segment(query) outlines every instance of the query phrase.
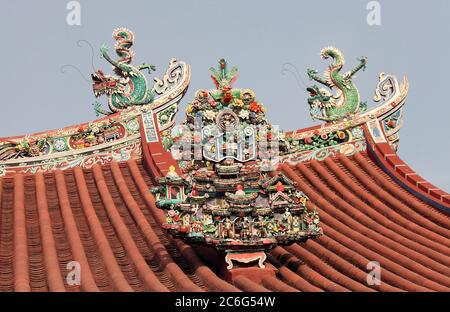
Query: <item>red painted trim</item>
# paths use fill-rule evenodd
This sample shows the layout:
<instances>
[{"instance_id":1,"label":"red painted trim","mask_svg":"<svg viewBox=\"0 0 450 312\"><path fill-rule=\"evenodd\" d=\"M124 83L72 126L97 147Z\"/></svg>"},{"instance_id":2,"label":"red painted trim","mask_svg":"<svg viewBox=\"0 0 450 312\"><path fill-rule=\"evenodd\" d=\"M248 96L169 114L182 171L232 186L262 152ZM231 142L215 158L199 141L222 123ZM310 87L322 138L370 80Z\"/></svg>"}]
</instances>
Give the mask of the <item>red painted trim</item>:
<instances>
[{"instance_id":1,"label":"red painted trim","mask_svg":"<svg viewBox=\"0 0 450 312\"><path fill-rule=\"evenodd\" d=\"M110 120L119 121L123 119L124 118L120 117L120 112L119 112L99 118L92 121L78 124L64 127L65 128L48 130L33 133L26 135L20 135L0 138L0 142L9 142L14 143L21 139L25 138L26 136L30 136L32 137L37 136L46 135L50 136L57 135L56 133L62 130L64 132L65 132L71 129L77 129L82 126L87 128L89 124L94 123L100 122L106 120ZM137 112L136 115L138 114Z\"/></svg>"},{"instance_id":2,"label":"red painted trim","mask_svg":"<svg viewBox=\"0 0 450 312\"><path fill-rule=\"evenodd\" d=\"M375 143L372 138L368 130L366 125L363 126L368 144L371 148L368 150L376 155L369 154L372 158L376 157L377 160L383 164L384 169L388 170L388 174L397 178L410 188L432 202L436 202L440 205L450 208L450 195L429 182L418 174L403 161L400 158L388 143Z\"/></svg>"},{"instance_id":3,"label":"red painted trim","mask_svg":"<svg viewBox=\"0 0 450 312\"><path fill-rule=\"evenodd\" d=\"M288 136L288 137L292 135L301 133L317 129L320 129L321 127L325 127L329 125L329 123L324 123L326 124L322 124L311 126L306 128L294 130L292 131L288 131L286 132L286 136Z\"/></svg>"},{"instance_id":4,"label":"red painted trim","mask_svg":"<svg viewBox=\"0 0 450 312\"><path fill-rule=\"evenodd\" d=\"M160 176L164 176L169 170L169 166L174 166L177 173L181 176L181 171L177 163L173 157L171 153L165 150L162 144L162 140L157 121L157 117L155 113L153 113L154 125L158 138L158 142L146 142L145 128L143 124L142 115L139 117L140 129L142 144L143 152L144 164L152 176L154 182L156 182L156 178Z\"/></svg>"},{"instance_id":5,"label":"red painted trim","mask_svg":"<svg viewBox=\"0 0 450 312\"><path fill-rule=\"evenodd\" d=\"M143 159L143 163L153 182L156 183L156 178L160 175L159 171L154 162L152 157L151 157L149 148L148 147L148 143L146 142L146 138L144 124L143 125L142 115L138 118L140 127L141 142Z\"/></svg>"}]
</instances>

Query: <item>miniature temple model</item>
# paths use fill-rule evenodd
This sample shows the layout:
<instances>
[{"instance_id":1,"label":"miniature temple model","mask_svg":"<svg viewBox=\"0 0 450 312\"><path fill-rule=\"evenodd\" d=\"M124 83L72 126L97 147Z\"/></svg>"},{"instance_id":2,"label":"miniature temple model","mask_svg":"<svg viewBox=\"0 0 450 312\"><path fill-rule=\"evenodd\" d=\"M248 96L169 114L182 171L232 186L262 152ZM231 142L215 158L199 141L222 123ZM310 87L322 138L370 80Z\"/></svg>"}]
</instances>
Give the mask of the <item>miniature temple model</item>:
<instances>
[{"instance_id":1,"label":"miniature temple model","mask_svg":"<svg viewBox=\"0 0 450 312\"><path fill-rule=\"evenodd\" d=\"M281 133L274 130L265 117L265 108L256 100L254 92L249 89L237 89L231 86L237 77L237 67L228 70L226 61L221 59L217 70L212 68L212 77L217 89L197 91L195 100L188 105L186 119L183 123L186 132L179 136L173 138L174 144L187 140L195 143L196 136L195 123L196 118L202 124L200 142L197 146L202 146L201 157L195 158L195 144L190 145L185 149L178 152L183 156L179 163L182 173L180 177L173 166L165 177L158 178L159 186L152 189L156 196L157 206L166 211L167 221L163 226L176 237L180 237L188 242L210 245L225 251L229 270L233 267L232 259L239 261L243 258L248 262L252 254L259 259L259 265L263 267L264 252L278 245L289 245L295 242L301 242L321 234L318 214L306 208L307 196L298 189L295 183L281 173L271 176L269 172L264 171L263 163L264 157L288 148ZM272 149L272 141L276 141L276 151Z\"/></svg>"}]
</instances>

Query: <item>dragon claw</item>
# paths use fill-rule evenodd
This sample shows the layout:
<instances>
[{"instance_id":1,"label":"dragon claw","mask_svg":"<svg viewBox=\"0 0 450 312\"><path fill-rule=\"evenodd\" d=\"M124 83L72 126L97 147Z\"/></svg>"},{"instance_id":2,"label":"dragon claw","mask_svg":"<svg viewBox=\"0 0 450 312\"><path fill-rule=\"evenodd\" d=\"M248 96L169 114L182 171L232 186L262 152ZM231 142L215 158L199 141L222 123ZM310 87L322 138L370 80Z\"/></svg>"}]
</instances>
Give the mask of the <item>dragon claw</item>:
<instances>
[{"instance_id":1,"label":"dragon claw","mask_svg":"<svg viewBox=\"0 0 450 312\"><path fill-rule=\"evenodd\" d=\"M312 69L307 69L307 74L310 80L313 80L313 76L317 74L318 72L316 70Z\"/></svg>"},{"instance_id":2,"label":"dragon claw","mask_svg":"<svg viewBox=\"0 0 450 312\"><path fill-rule=\"evenodd\" d=\"M106 44L102 44L100 48L101 56L102 56L107 53L108 53L109 49L109 48Z\"/></svg>"},{"instance_id":3,"label":"dragon claw","mask_svg":"<svg viewBox=\"0 0 450 312\"><path fill-rule=\"evenodd\" d=\"M151 72L156 70L156 66L151 64L144 63L137 68L140 70L147 69L149 74L153 73Z\"/></svg>"},{"instance_id":4,"label":"dragon claw","mask_svg":"<svg viewBox=\"0 0 450 312\"><path fill-rule=\"evenodd\" d=\"M367 60L368 60L366 56L365 58L364 56L358 59L358 60L362 65L361 67L364 72L366 68Z\"/></svg>"},{"instance_id":5,"label":"dragon claw","mask_svg":"<svg viewBox=\"0 0 450 312\"><path fill-rule=\"evenodd\" d=\"M99 117L101 115L108 115L108 112L107 112L101 108L101 103L97 101L95 101L95 102L91 104L94 106L94 110L96 114L96 117Z\"/></svg>"}]
</instances>

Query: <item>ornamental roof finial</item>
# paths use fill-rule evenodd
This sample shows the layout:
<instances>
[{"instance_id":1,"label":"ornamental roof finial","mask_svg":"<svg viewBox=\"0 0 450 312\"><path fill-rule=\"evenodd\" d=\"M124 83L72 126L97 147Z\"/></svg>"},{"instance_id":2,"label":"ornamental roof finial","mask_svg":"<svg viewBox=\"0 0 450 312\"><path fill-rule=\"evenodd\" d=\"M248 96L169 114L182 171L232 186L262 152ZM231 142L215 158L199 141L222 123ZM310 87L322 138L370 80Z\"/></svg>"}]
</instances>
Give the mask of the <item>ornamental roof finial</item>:
<instances>
[{"instance_id":1,"label":"ornamental roof finial","mask_svg":"<svg viewBox=\"0 0 450 312\"><path fill-rule=\"evenodd\" d=\"M212 74L211 77L217 89L230 89L232 88L232 84L237 80L238 76L238 68L235 66L228 72L226 59L221 58L219 62L218 70L212 67L211 66L210 70Z\"/></svg>"}]
</instances>

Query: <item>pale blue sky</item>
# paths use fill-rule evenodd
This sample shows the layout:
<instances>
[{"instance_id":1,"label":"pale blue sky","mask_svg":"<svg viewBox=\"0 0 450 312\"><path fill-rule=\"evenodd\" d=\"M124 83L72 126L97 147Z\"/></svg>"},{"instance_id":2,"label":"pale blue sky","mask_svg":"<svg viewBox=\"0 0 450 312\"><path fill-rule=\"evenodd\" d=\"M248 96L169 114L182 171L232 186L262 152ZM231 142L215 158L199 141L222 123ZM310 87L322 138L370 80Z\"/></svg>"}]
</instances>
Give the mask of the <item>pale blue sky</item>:
<instances>
[{"instance_id":1,"label":"pale blue sky","mask_svg":"<svg viewBox=\"0 0 450 312\"><path fill-rule=\"evenodd\" d=\"M157 75L162 75L170 58L175 57L191 63L192 75L190 88L182 103L182 110L198 88L213 88L207 68L216 65L219 58L224 57L240 69L240 77L235 86L253 88L259 100L267 106L271 121L286 130L298 129L314 124L309 117L306 91L298 86L292 76L281 74L283 63L290 62L298 68L307 82L305 72L308 67L324 69L327 63L319 59L319 50L325 46L333 45L344 51L349 69L357 63L356 59L365 54L369 59L367 70L359 74L355 80L363 99L370 104L379 73L383 71L395 74L400 78L405 74L410 78L410 91L405 111L399 154L411 167L440 187L450 191L450 167L448 82L450 46L448 42L450 11L450 0L416 1L401 0L381 2L382 26L369 26L366 22L366 0L278 1L185 1L141 1L81 0L81 26L66 25L66 0L22 1L2 1L0 13L0 24L3 30L0 58L3 62L1 67L0 88L2 95L2 122L0 128L0 136L16 135L57 128L95 119L91 103L95 100L90 85L75 71L60 73L61 66L68 64L76 65L88 79L92 70L90 48L76 46L79 39L89 40L95 47L94 65L107 71L111 68L98 56L98 49L103 42L113 46L111 35L113 28L124 26L134 31L136 38L134 49L137 63L148 62L157 65Z\"/></svg>"}]
</instances>

